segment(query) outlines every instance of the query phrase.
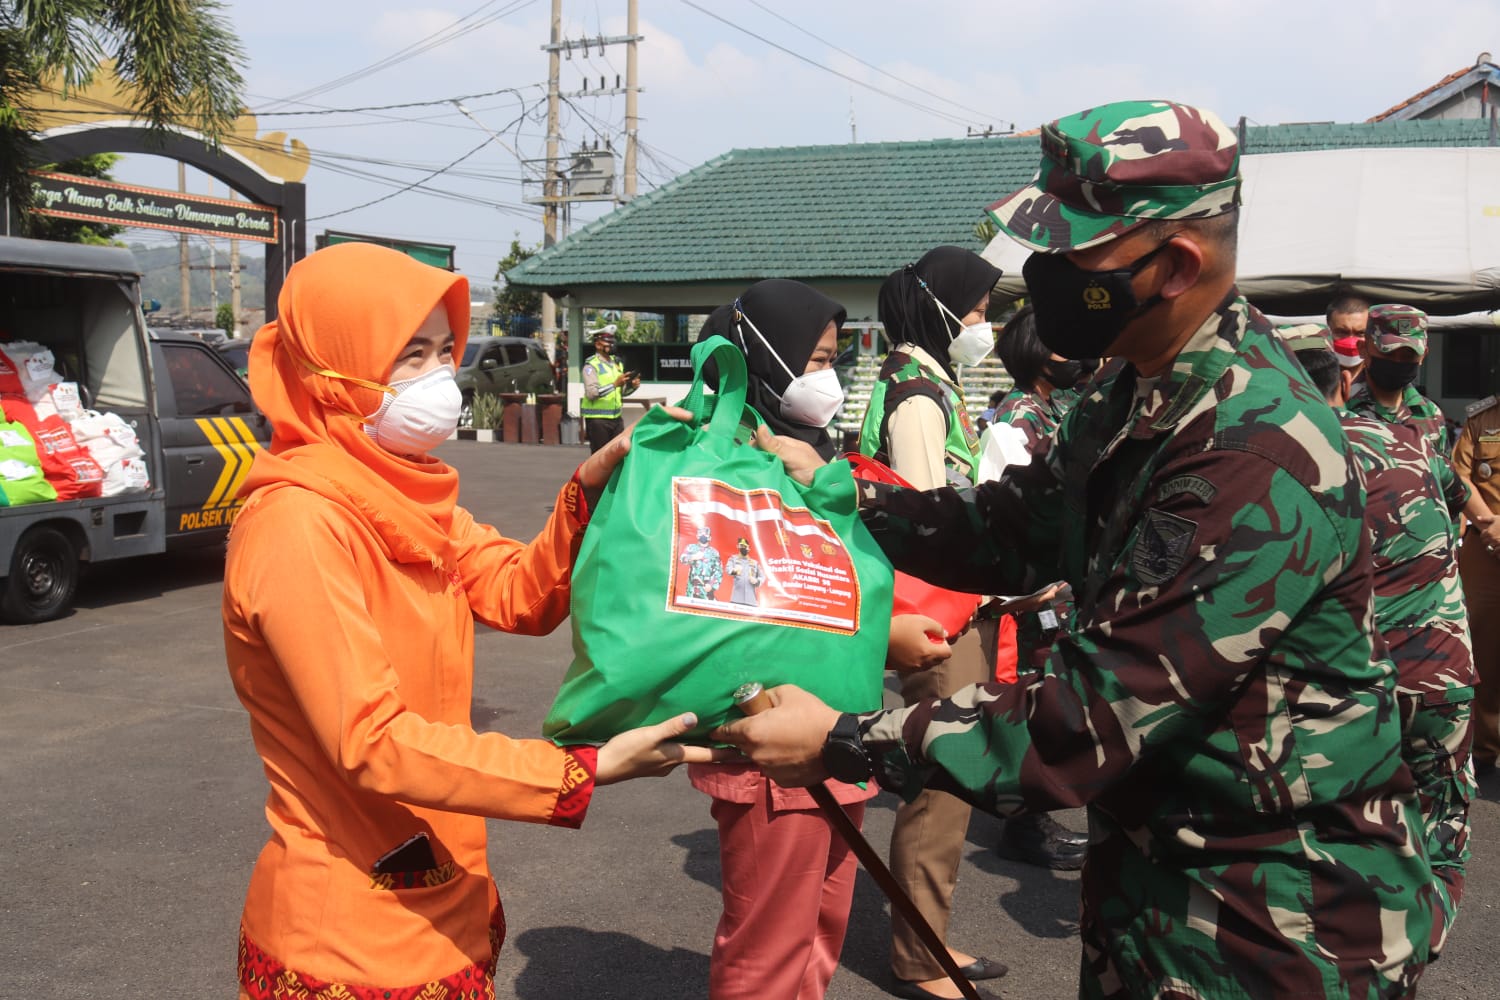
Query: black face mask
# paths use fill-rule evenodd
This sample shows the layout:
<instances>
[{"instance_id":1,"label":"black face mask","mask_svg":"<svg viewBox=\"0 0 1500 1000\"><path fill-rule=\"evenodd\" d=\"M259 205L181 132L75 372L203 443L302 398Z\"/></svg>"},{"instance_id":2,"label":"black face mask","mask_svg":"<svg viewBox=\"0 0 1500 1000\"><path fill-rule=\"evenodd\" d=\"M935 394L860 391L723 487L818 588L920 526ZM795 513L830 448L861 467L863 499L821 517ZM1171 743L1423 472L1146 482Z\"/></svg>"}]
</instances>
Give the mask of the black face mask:
<instances>
[{"instance_id":1,"label":"black face mask","mask_svg":"<svg viewBox=\"0 0 1500 1000\"><path fill-rule=\"evenodd\" d=\"M1032 298L1038 337L1053 353L1070 358L1094 358L1103 356L1131 321L1161 301L1160 294L1153 295L1143 303L1137 302L1130 280L1169 244L1168 240L1125 267L1103 271L1091 271L1080 268L1063 254L1032 253L1023 267L1023 276Z\"/></svg>"},{"instance_id":2,"label":"black face mask","mask_svg":"<svg viewBox=\"0 0 1500 1000\"><path fill-rule=\"evenodd\" d=\"M1060 361L1049 361L1044 373L1048 381L1056 388L1066 389L1071 388L1087 377L1088 372L1083 361L1076 360Z\"/></svg>"},{"instance_id":3,"label":"black face mask","mask_svg":"<svg viewBox=\"0 0 1500 1000\"><path fill-rule=\"evenodd\" d=\"M1415 381L1420 371L1420 362L1398 362L1379 357L1370 357L1366 371L1368 380L1377 387L1385 391L1391 392L1403 390Z\"/></svg>"}]
</instances>

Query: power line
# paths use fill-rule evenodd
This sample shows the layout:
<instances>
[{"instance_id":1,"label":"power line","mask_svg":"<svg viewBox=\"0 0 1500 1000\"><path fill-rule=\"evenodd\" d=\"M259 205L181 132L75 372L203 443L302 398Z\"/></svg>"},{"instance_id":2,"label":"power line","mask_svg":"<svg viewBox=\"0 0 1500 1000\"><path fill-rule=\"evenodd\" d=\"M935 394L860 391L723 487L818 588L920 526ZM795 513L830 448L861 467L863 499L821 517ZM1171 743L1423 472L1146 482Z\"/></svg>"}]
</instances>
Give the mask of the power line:
<instances>
[{"instance_id":1,"label":"power line","mask_svg":"<svg viewBox=\"0 0 1500 1000\"><path fill-rule=\"evenodd\" d=\"M417 187L423 182L439 175L467 159L489 145L493 140L486 136L486 140L443 167L433 171L422 178L395 191L367 202L334 212L307 218L308 222L317 221L342 215L381 203Z\"/></svg>"},{"instance_id":2,"label":"power line","mask_svg":"<svg viewBox=\"0 0 1500 1000\"><path fill-rule=\"evenodd\" d=\"M406 192L420 187L428 180L447 172L495 141L493 135L487 135L483 142L454 160L432 171L415 181L405 185L393 192L371 201L335 212L308 218L309 222L338 216L384 202ZM509 129L512 124L518 123L526 117L527 112L523 109L513 122L506 125L504 129Z\"/></svg>"},{"instance_id":3,"label":"power line","mask_svg":"<svg viewBox=\"0 0 1500 1000\"><path fill-rule=\"evenodd\" d=\"M689 0L680 0L686 5L724 24L800 61L911 108L922 111L945 120L954 125L964 125L981 124L978 120L966 119L919 103L890 92L816 61L769 39Z\"/></svg>"},{"instance_id":4,"label":"power line","mask_svg":"<svg viewBox=\"0 0 1500 1000\"><path fill-rule=\"evenodd\" d=\"M486 10L496 4L500 0L488 0L477 8L450 24L373 63L334 79L277 101L277 105L289 104L339 88L398 64L503 18L536 2L536 0L513 0L508 7L481 20L474 20Z\"/></svg>"},{"instance_id":5,"label":"power line","mask_svg":"<svg viewBox=\"0 0 1500 1000\"><path fill-rule=\"evenodd\" d=\"M293 116L316 116L346 113L361 113L448 104L458 101L465 101L511 93L519 97L522 90L518 88L503 88L491 91L430 100L351 108L323 108L312 110L255 112L257 117L272 116L276 117ZM527 88L545 89L545 84L529 84Z\"/></svg>"},{"instance_id":6,"label":"power line","mask_svg":"<svg viewBox=\"0 0 1500 1000\"><path fill-rule=\"evenodd\" d=\"M962 104L940 94L904 79L830 42L773 10L757 0L749 0L750 3L798 31L833 50L905 86L942 101L954 107L986 117L988 113ZM1013 130L1016 123L1000 118Z\"/></svg>"}]
</instances>

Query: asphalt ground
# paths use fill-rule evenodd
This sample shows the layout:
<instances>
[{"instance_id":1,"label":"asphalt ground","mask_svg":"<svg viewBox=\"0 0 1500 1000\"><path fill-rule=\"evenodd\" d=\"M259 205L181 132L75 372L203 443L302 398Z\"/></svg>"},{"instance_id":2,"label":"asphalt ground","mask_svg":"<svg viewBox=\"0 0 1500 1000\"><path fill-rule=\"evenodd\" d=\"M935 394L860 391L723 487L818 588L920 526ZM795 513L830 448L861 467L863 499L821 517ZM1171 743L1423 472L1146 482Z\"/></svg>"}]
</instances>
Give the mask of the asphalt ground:
<instances>
[{"instance_id":1,"label":"asphalt ground","mask_svg":"<svg viewBox=\"0 0 1500 1000\"><path fill-rule=\"evenodd\" d=\"M219 614L221 563L216 551L99 566L83 583L73 615L36 626L0 626L0 998L201 998L235 996L236 924L251 865L264 839L264 779L223 663ZM492 821L490 859L506 906L510 933L499 960L498 998L701 998L718 906L718 848L707 800L679 774L599 789L580 832ZM989 850L1000 822L975 814L963 858L950 941L965 950L1006 961L1012 972L987 986L1010 998L1074 997L1078 962L1076 877L1002 861ZM578 448L452 442L438 452L462 471L464 505L511 535L526 538L541 527L559 487L586 453ZM1491 775L1475 803L1467 895L1448 950L1423 980L1423 997L1500 998L1493 965L1500 900L1500 780ZM544 638L482 633L476 643L475 727L534 737L572 655L567 626ZM836 1000L872 1000L886 996L888 908L869 876L860 873L843 961L827 995ZM868 808L865 833L884 853L896 800L883 793ZM1059 818L1082 830L1083 814L1076 810Z\"/></svg>"}]
</instances>

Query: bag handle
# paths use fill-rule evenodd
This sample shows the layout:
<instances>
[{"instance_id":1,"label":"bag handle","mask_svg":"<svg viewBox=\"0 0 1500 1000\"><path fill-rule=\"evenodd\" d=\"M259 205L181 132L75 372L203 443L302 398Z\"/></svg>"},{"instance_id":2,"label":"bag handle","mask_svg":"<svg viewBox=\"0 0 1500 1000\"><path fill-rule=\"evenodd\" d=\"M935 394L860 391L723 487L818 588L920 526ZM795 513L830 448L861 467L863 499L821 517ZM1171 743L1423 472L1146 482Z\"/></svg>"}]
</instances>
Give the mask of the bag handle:
<instances>
[{"instance_id":1,"label":"bag handle","mask_svg":"<svg viewBox=\"0 0 1500 1000\"><path fill-rule=\"evenodd\" d=\"M710 359L717 365L719 376L717 397L707 429L716 435L732 439L739 425L745 407L748 385L748 374L744 354L727 339L716 335L694 344L691 353L695 376L691 389L680 405L692 413L696 424L702 426L706 411L704 369Z\"/></svg>"}]
</instances>

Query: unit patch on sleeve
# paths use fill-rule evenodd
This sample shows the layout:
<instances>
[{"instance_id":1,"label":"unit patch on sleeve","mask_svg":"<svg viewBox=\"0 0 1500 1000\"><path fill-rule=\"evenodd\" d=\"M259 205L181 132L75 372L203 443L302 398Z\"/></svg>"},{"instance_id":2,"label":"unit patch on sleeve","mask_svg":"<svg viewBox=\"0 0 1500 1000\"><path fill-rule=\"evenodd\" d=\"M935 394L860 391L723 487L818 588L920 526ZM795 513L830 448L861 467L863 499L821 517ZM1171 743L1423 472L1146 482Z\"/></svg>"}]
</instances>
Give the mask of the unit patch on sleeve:
<instances>
[{"instance_id":1,"label":"unit patch on sleeve","mask_svg":"<svg viewBox=\"0 0 1500 1000\"><path fill-rule=\"evenodd\" d=\"M1132 566L1137 577L1146 585L1158 585L1174 577L1186 561L1196 529L1196 524L1188 519L1156 509L1150 509L1146 513L1136 538L1132 555Z\"/></svg>"}]
</instances>

